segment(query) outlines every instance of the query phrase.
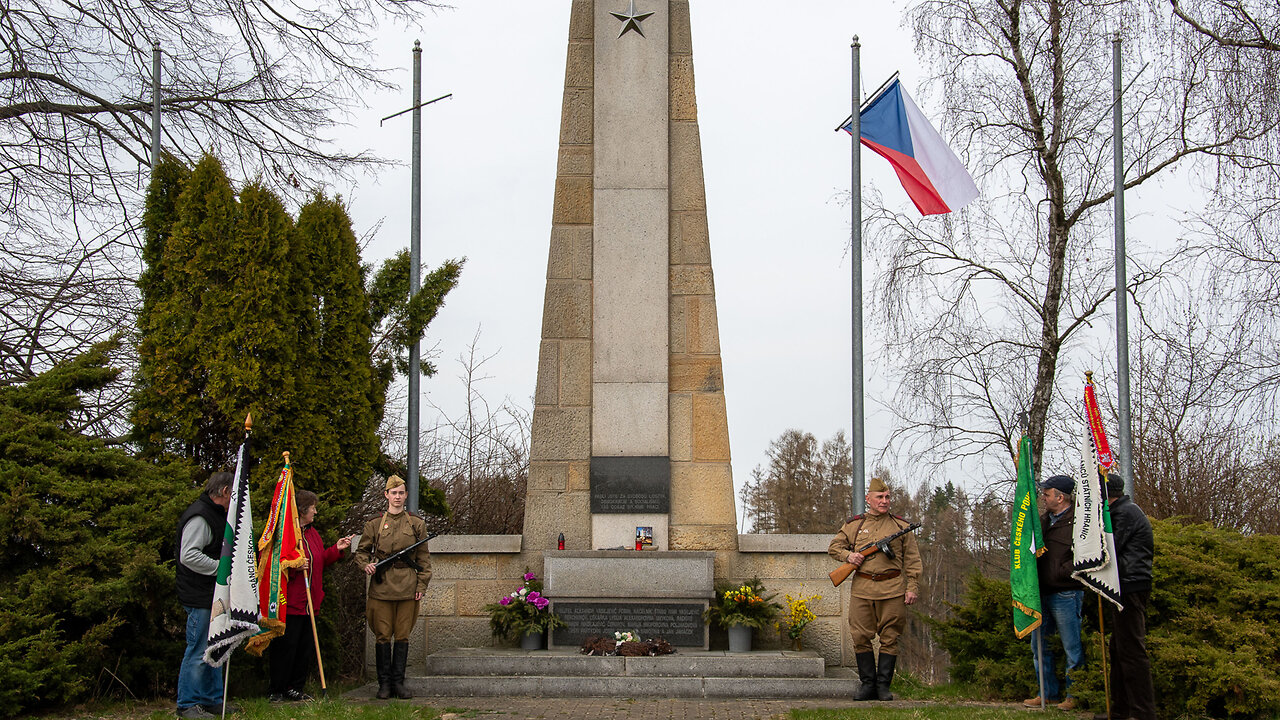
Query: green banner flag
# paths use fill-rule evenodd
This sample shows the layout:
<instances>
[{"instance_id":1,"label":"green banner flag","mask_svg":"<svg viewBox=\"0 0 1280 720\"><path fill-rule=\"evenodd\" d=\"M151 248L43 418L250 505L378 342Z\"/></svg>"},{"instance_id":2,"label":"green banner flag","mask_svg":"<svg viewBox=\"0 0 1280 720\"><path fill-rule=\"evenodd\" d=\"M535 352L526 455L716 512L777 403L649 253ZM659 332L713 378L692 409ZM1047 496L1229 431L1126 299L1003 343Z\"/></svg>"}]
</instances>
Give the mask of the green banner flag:
<instances>
[{"instance_id":1,"label":"green banner flag","mask_svg":"<svg viewBox=\"0 0 1280 720\"><path fill-rule=\"evenodd\" d=\"M1025 435L1020 439L1017 466L1017 481L1012 512L1010 580L1015 631L1018 638L1024 638L1041 625L1041 603L1036 558L1045 551L1037 503L1037 492L1032 465L1032 446L1030 438Z\"/></svg>"}]
</instances>

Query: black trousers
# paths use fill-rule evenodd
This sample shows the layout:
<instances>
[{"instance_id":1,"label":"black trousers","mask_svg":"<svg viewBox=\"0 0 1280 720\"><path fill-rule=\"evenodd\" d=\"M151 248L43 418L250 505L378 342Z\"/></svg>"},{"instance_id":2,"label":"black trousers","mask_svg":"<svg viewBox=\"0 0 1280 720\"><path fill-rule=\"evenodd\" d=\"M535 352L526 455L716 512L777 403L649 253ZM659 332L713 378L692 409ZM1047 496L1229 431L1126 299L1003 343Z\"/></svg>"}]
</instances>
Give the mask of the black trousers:
<instances>
[{"instance_id":1,"label":"black trousers","mask_svg":"<svg viewBox=\"0 0 1280 720\"><path fill-rule=\"evenodd\" d=\"M284 635L273 640L267 648L270 673L270 694L281 694L290 688L302 692L314 664L315 652L312 630L309 617L305 615L287 615Z\"/></svg>"},{"instance_id":2,"label":"black trousers","mask_svg":"<svg viewBox=\"0 0 1280 720\"><path fill-rule=\"evenodd\" d=\"M1150 592L1123 593L1121 599L1124 609L1113 613L1110 644L1111 663L1110 680L1112 695L1112 718L1133 718L1137 720L1155 720L1154 690L1149 659L1145 643L1145 618Z\"/></svg>"}]
</instances>

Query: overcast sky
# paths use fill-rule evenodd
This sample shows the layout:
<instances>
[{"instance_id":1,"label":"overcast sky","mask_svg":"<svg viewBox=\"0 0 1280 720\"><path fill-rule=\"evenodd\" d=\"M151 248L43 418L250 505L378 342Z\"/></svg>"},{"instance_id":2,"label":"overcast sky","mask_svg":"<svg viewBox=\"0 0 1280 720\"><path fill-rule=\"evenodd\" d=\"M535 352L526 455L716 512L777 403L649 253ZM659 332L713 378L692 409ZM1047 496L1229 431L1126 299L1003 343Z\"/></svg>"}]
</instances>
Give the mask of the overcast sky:
<instances>
[{"instance_id":1,"label":"overcast sky","mask_svg":"<svg viewBox=\"0 0 1280 720\"><path fill-rule=\"evenodd\" d=\"M821 440L851 426L849 210L841 197L849 192L850 136L833 130L850 110L850 40L860 35L863 91L872 92L896 70L927 116L932 105L908 30L900 26L903 2L778 2L693 0L691 9L695 74L734 477L739 487L763 461L768 442L790 427L812 432ZM494 406L506 398L531 409L534 394L557 150L570 2L459 1L456 8L424 17L421 30L385 29L380 47L404 92L367 98L371 107L344 135L343 143L404 161L406 165L341 190L360 232L383 223L364 258L374 262L409 244L409 115L378 124L380 118L409 106L413 39L423 41L424 100L451 92L454 97L424 109L424 182L423 261L431 268L445 258L468 257L460 284L429 331L426 347L437 346L440 375L423 381L425 428L434 422L428 402L457 414L462 396L455 360L481 328L480 352L497 354L480 389ZM869 152L863 154L864 177L892 206L911 207L887 163ZM871 360L866 367L870 409L891 396L884 372ZM867 431L870 458L885 438L887 418L871 414ZM637 10L644 11L659 0L637 0Z\"/></svg>"}]
</instances>

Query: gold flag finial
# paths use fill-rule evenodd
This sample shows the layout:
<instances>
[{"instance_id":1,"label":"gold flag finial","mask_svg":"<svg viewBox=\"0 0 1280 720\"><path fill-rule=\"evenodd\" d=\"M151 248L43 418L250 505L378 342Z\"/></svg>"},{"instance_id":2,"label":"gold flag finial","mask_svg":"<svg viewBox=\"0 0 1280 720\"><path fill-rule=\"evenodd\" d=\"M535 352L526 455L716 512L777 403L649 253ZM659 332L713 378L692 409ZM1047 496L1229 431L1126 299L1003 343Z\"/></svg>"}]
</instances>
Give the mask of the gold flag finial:
<instances>
[{"instance_id":1,"label":"gold flag finial","mask_svg":"<svg viewBox=\"0 0 1280 720\"><path fill-rule=\"evenodd\" d=\"M245 431L250 431L252 427L252 417L250 413L246 415L245 426Z\"/></svg>"},{"instance_id":2,"label":"gold flag finial","mask_svg":"<svg viewBox=\"0 0 1280 720\"><path fill-rule=\"evenodd\" d=\"M285 465L288 466L290 465L290 452L285 450L282 454L283 456Z\"/></svg>"}]
</instances>

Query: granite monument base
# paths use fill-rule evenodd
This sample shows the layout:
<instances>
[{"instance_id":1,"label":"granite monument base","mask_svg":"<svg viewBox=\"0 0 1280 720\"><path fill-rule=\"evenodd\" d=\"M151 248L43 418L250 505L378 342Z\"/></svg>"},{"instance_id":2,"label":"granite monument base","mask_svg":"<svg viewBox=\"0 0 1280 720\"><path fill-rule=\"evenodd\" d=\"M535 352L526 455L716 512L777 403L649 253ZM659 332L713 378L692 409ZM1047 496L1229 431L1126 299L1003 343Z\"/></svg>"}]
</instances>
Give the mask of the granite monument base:
<instances>
[{"instance_id":1,"label":"granite monument base","mask_svg":"<svg viewBox=\"0 0 1280 720\"><path fill-rule=\"evenodd\" d=\"M552 608L568 625L552 633L550 647L576 646L591 635L612 635L619 631L637 631L645 637L661 637L677 647L708 649L709 630L701 615L714 597L714 552L634 551L547 551L544 556L544 587L546 595L553 599Z\"/></svg>"}]
</instances>

